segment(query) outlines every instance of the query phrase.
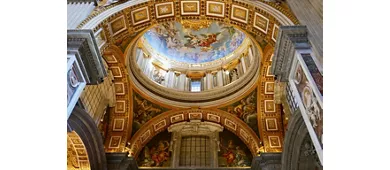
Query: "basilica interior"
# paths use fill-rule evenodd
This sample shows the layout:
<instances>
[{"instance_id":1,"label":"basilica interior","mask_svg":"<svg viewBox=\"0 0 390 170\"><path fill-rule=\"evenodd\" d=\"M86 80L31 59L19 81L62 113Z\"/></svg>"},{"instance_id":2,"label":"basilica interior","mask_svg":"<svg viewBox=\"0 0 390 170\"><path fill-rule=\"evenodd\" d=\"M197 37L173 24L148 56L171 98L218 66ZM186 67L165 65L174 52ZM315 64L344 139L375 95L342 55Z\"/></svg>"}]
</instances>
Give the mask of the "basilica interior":
<instances>
[{"instance_id":1,"label":"basilica interior","mask_svg":"<svg viewBox=\"0 0 390 170\"><path fill-rule=\"evenodd\" d=\"M121 170L184 169L201 170L205 169L250 170L323 170L323 73L322 0L115 0L67 0L67 170Z\"/></svg>"}]
</instances>

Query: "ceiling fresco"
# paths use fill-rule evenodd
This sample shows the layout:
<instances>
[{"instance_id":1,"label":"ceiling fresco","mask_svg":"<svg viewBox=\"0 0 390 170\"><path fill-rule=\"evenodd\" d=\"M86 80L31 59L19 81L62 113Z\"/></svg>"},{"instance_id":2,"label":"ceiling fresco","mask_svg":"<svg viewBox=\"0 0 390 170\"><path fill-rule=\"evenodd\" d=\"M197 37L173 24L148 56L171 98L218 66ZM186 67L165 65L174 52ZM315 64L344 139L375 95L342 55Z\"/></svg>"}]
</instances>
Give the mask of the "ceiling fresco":
<instances>
[{"instance_id":1,"label":"ceiling fresco","mask_svg":"<svg viewBox=\"0 0 390 170\"><path fill-rule=\"evenodd\" d=\"M146 32L143 37L157 53L166 57L169 59L181 62L191 63L195 64L213 61L222 58L231 53L240 46L245 38L245 34L232 26L217 22L211 22L203 27L199 28L188 27L178 22L169 22L156 25Z\"/></svg>"}]
</instances>

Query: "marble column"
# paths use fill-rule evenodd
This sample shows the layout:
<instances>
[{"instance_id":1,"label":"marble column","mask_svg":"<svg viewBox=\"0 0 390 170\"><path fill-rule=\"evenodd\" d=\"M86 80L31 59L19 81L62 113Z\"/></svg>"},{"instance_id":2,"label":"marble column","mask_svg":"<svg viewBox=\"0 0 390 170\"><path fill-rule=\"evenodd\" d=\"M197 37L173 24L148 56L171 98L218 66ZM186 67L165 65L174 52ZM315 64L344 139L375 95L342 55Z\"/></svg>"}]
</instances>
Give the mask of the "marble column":
<instances>
[{"instance_id":1,"label":"marble column","mask_svg":"<svg viewBox=\"0 0 390 170\"><path fill-rule=\"evenodd\" d=\"M246 65L245 58L242 56L240 59L240 63L242 67L243 73L245 73L247 68Z\"/></svg>"},{"instance_id":2,"label":"marble column","mask_svg":"<svg viewBox=\"0 0 390 170\"><path fill-rule=\"evenodd\" d=\"M178 89L181 91L184 91L185 89L186 79L186 75L183 73L181 73L179 77L178 85Z\"/></svg>"},{"instance_id":3,"label":"marble column","mask_svg":"<svg viewBox=\"0 0 390 170\"><path fill-rule=\"evenodd\" d=\"M169 70L168 73L168 82L167 87L172 88L174 87L174 75L175 77L173 70Z\"/></svg>"},{"instance_id":4,"label":"marble column","mask_svg":"<svg viewBox=\"0 0 390 170\"><path fill-rule=\"evenodd\" d=\"M137 64L141 69L142 62L144 58L142 50L139 50L138 54L136 55L138 56L137 59Z\"/></svg>"},{"instance_id":5,"label":"marble column","mask_svg":"<svg viewBox=\"0 0 390 170\"><path fill-rule=\"evenodd\" d=\"M163 86L168 87L169 74L168 73L170 72L166 72L166 74L164 76L164 83L162 84Z\"/></svg>"},{"instance_id":6,"label":"marble column","mask_svg":"<svg viewBox=\"0 0 390 170\"><path fill-rule=\"evenodd\" d=\"M250 62L254 61L253 60L253 56L254 58L253 53L251 46L248 50L248 54Z\"/></svg>"},{"instance_id":7,"label":"marble column","mask_svg":"<svg viewBox=\"0 0 390 170\"><path fill-rule=\"evenodd\" d=\"M207 72L206 75L206 83L207 89L212 89L213 75L212 76L211 72Z\"/></svg>"},{"instance_id":8,"label":"marble column","mask_svg":"<svg viewBox=\"0 0 390 170\"><path fill-rule=\"evenodd\" d=\"M190 79L187 77L185 77L184 91L190 91Z\"/></svg>"},{"instance_id":9,"label":"marble column","mask_svg":"<svg viewBox=\"0 0 390 170\"><path fill-rule=\"evenodd\" d=\"M224 83L222 82L224 82L223 79L223 72L220 68L220 70L218 70L217 75L217 85L218 87L222 87Z\"/></svg>"}]
</instances>

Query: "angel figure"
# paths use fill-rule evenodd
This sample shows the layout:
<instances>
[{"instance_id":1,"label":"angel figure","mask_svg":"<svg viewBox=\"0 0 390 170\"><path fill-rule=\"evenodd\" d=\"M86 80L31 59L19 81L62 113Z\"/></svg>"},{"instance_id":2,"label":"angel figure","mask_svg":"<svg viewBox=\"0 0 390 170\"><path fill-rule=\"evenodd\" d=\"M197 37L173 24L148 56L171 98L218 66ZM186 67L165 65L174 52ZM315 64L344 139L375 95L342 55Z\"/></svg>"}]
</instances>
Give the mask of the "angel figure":
<instances>
[{"instance_id":1,"label":"angel figure","mask_svg":"<svg viewBox=\"0 0 390 170\"><path fill-rule=\"evenodd\" d=\"M223 157L225 157L226 161L228 167L230 167L234 165L234 162L236 158L235 152L235 148L236 148L233 142L233 140L228 140L228 146L226 147L222 145L223 141L222 143L222 137L221 139L220 146L225 152L223 153Z\"/></svg>"},{"instance_id":2,"label":"angel figure","mask_svg":"<svg viewBox=\"0 0 390 170\"><path fill-rule=\"evenodd\" d=\"M152 147L151 153L152 157L153 162L154 160L155 166L162 166L164 162L168 160L169 156L169 154L168 149L170 145L168 141L159 141L157 149L156 147Z\"/></svg>"}]
</instances>

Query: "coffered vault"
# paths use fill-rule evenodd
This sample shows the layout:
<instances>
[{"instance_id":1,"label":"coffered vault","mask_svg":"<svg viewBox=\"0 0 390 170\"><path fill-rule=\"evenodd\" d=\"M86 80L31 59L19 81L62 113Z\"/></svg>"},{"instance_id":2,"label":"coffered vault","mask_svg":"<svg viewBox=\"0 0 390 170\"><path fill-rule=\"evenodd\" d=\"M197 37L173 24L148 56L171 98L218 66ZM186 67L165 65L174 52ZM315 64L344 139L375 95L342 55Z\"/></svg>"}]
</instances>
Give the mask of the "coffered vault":
<instances>
[{"instance_id":1,"label":"coffered vault","mask_svg":"<svg viewBox=\"0 0 390 170\"><path fill-rule=\"evenodd\" d=\"M218 162L227 162L222 166L267 167L258 163L238 163L239 157L235 163L228 161L229 151L236 153L242 152L241 156L246 158L245 153L246 149L255 162L270 159L279 161L271 163L281 167L280 156L286 145L284 142L288 126L295 130L294 125L289 125L289 120L299 108L290 106L285 84L281 83L280 75L286 77L287 72L282 75L272 68L273 62L286 63L286 59L281 58L282 52L275 53L275 47L280 51L281 32L288 26L297 25L298 20L285 3L277 4L273 2L233 0L187 0L183 1L163 0L150 1L144 0L133 0L131 1L121 1L96 9L77 26L76 31L89 30L94 39L92 44L103 61L79 59L79 63L94 61L101 64L107 72L104 81L112 81L103 87L114 94L101 96L96 103L94 97L95 87L103 85L93 85L86 83L86 88L75 107L83 107L92 118L99 128L109 167L114 164L125 164L130 169L138 167L133 161L138 161L138 166L162 166L169 153L173 154L171 167L181 167L179 151L174 152L172 148L185 148L186 140L212 141L212 149L224 154L213 156L212 167L219 167ZM231 147L232 143L222 140L230 137L216 135L227 130L244 145ZM195 54L210 54L208 58L185 58L190 50ZM173 135L169 142L158 135L168 131ZM200 91L190 91L195 81L200 83ZM89 156L91 167L102 167L93 165L94 157ZM155 146L159 154L155 155L150 151ZM122 163L113 163L111 159L120 159ZM232 42L239 39L240 43L233 47ZM224 48L228 53L219 53ZM161 143L152 140L161 138ZM151 156L160 156L163 161ZM269 153L270 157L259 157ZM139 164L141 157L145 164ZM191 139L190 130L195 137ZM121 154L128 156L128 158L122 158ZM70 115L73 121L78 119ZM310 141L307 135L304 141ZM78 131L69 132L77 135ZM217 127L217 131L209 130ZM320 159L322 163L322 147ZM187 135L188 139L180 138ZM204 131L198 131L199 126ZM287 162L292 158L286 157ZM164 65L164 61L171 62ZM67 131L72 131L71 126ZM240 38L238 33L242 33Z\"/></svg>"}]
</instances>

